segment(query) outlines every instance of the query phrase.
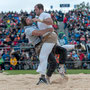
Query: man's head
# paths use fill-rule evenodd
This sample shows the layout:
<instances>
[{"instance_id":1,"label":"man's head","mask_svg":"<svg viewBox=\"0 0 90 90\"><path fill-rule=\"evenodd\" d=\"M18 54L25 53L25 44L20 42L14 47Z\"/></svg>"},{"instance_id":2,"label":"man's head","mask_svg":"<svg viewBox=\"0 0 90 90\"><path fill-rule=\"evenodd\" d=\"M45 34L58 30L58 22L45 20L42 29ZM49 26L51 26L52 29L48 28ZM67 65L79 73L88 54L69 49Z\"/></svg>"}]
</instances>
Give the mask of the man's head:
<instances>
[{"instance_id":1,"label":"man's head","mask_svg":"<svg viewBox=\"0 0 90 90\"><path fill-rule=\"evenodd\" d=\"M21 21L24 27L25 26L32 25L33 23L32 19L28 17L25 17L25 16L21 18Z\"/></svg>"},{"instance_id":2,"label":"man's head","mask_svg":"<svg viewBox=\"0 0 90 90\"><path fill-rule=\"evenodd\" d=\"M38 4L34 7L36 15L39 16L44 10L44 6L42 4Z\"/></svg>"}]
</instances>

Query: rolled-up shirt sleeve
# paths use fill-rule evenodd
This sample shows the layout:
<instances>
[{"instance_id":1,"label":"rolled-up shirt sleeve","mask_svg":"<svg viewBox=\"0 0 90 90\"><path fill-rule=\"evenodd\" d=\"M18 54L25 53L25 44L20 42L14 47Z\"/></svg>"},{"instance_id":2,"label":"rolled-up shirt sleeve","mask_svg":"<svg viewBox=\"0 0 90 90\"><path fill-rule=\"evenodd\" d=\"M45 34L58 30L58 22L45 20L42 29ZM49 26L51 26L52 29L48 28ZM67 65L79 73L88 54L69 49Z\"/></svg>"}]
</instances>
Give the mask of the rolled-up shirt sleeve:
<instances>
[{"instance_id":1,"label":"rolled-up shirt sleeve","mask_svg":"<svg viewBox=\"0 0 90 90\"><path fill-rule=\"evenodd\" d=\"M25 31L26 37L29 36L31 36L33 31L36 29L32 28L26 28Z\"/></svg>"}]
</instances>

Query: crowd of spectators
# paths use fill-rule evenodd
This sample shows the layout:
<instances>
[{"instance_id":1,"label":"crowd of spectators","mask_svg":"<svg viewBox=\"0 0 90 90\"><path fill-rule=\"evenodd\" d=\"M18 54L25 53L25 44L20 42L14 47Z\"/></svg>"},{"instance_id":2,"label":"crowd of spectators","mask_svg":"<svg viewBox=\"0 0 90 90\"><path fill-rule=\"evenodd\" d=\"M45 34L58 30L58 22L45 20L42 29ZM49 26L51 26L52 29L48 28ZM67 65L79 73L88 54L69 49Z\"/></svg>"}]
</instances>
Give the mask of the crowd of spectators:
<instances>
[{"instance_id":1,"label":"crowd of spectators","mask_svg":"<svg viewBox=\"0 0 90 90\"><path fill-rule=\"evenodd\" d=\"M86 65L89 64L84 61L90 61L90 11L86 10L72 10L74 11L69 11L69 12L65 14L63 22L64 24L64 32L67 32L68 33L68 44L79 44L81 43L85 45L87 49L87 43L88 45L88 52L78 51L74 52L76 51L71 52L73 53L68 55L70 56L68 60L71 60L73 64L71 64L72 67L76 66L78 68L84 68L89 67L90 69L90 66ZM64 33L61 37L62 41L61 40L62 44L66 44L65 43L67 40L64 38L66 37ZM84 62L84 63L82 62L83 60ZM80 67L78 66L79 64L80 66Z\"/></svg>"},{"instance_id":2,"label":"crowd of spectators","mask_svg":"<svg viewBox=\"0 0 90 90\"><path fill-rule=\"evenodd\" d=\"M70 69L74 68L79 69L79 68L81 69L85 68L84 69L90 68L89 65L90 62L87 61L90 61L87 56L87 54L81 51L74 51L76 50L72 51L68 54L68 59L69 63L67 64L67 68L71 68Z\"/></svg>"},{"instance_id":3,"label":"crowd of spectators","mask_svg":"<svg viewBox=\"0 0 90 90\"><path fill-rule=\"evenodd\" d=\"M67 20L68 18L67 25L68 31L69 43L73 43L76 44L81 43L86 44L90 42L90 32L89 34L90 30L90 12L89 11L85 11L84 9L84 11L80 10L74 10L76 11L71 11L66 14Z\"/></svg>"}]
</instances>

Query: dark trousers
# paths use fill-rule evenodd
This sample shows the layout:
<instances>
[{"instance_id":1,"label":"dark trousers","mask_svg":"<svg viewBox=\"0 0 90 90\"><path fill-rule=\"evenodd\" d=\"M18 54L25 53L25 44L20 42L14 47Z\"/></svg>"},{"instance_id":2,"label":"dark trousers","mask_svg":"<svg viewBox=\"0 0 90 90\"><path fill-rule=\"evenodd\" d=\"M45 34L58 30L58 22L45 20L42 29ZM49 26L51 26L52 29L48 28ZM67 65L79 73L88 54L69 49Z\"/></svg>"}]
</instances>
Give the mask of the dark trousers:
<instances>
[{"instance_id":1,"label":"dark trousers","mask_svg":"<svg viewBox=\"0 0 90 90\"><path fill-rule=\"evenodd\" d=\"M55 45L55 54L59 54L60 55L59 60L59 64L65 64L65 62L67 58L67 50L66 49L62 47L57 45L56 47Z\"/></svg>"},{"instance_id":2,"label":"dark trousers","mask_svg":"<svg viewBox=\"0 0 90 90\"><path fill-rule=\"evenodd\" d=\"M47 76L51 77L57 66L57 63L55 58L55 54L60 54L59 60L59 64L65 64L66 58L67 60L67 50L64 48L60 46L56 45L53 50L50 54L48 60L49 66L48 64Z\"/></svg>"}]
</instances>

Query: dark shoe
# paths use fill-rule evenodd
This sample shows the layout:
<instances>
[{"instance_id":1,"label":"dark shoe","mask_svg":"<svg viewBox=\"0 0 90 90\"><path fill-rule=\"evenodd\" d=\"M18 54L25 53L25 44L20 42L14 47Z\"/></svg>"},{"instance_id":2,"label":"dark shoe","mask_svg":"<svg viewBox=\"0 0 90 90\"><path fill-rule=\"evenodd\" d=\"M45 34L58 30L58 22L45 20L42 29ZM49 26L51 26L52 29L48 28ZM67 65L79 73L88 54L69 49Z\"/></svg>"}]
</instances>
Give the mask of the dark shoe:
<instances>
[{"instance_id":1,"label":"dark shoe","mask_svg":"<svg viewBox=\"0 0 90 90\"><path fill-rule=\"evenodd\" d=\"M49 84L48 83L46 79L47 78L39 78L39 80L37 84L35 85L39 85L41 83Z\"/></svg>"}]
</instances>

